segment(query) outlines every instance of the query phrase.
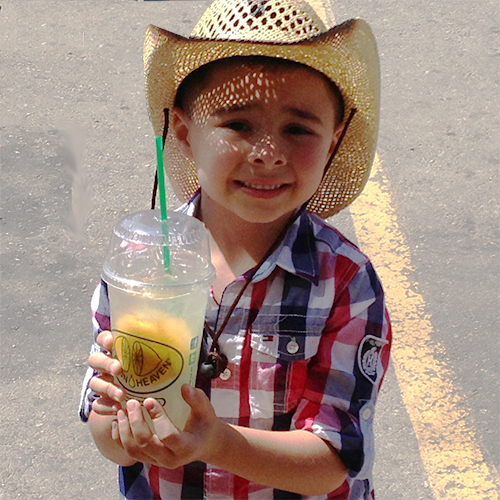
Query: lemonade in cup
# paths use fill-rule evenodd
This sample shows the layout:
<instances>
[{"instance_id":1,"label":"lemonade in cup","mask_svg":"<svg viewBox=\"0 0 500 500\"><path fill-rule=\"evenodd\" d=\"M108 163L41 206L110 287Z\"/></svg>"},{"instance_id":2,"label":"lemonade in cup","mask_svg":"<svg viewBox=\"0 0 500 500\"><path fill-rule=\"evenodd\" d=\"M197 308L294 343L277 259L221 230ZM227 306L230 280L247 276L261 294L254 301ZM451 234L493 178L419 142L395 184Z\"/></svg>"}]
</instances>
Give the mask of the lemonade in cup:
<instances>
[{"instance_id":1,"label":"lemonade in cup","mask_svg":"<svg viewBox=\"0 0 500 500\"><path fill-rule=\"evenodd\" d=\"M181 213L174 212L168 215L168 235L163 232L159 210L148 210L129 215L118 222L113 229L109 252L103 268L102 278L107 284L110 303L111 328L113 335L113 356L120 360L123 371L116 379L116 383L124 389L127 399L135 399L141 402L148 397L153 397L160 402L175 425L182 429L189 415L190 409L181 396L180 388L185 383L195 386L206 307L210 286L216 272L211 264L207 230L199 220ZM164 246L169 246L170 265L167 273L164 264Z\"/></svg>"}]
</instances>

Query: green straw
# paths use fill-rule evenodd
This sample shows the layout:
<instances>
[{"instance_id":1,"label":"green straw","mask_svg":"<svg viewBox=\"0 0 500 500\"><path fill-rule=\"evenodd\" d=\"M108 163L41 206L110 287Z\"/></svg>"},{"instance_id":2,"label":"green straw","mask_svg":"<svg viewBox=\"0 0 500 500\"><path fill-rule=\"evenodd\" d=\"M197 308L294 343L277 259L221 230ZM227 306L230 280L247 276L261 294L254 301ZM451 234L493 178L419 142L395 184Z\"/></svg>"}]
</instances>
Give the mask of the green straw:
<instances>
[{"instance_id":1,"label":"green straw","mask_svg":"<svg viewBox=\"0 0 500 500\"><path fill-rule=\"evenodd\" d=\"M160 207L162 226L162 234L167 237L167 243L168 241L168 237L167 208L165 190L165 185L163 161L163 154L162 137L156 137L157 166ZM164 267L166 273L170 273L170 253L168 243L163 247Z\"/></svg>"}]
</instances>

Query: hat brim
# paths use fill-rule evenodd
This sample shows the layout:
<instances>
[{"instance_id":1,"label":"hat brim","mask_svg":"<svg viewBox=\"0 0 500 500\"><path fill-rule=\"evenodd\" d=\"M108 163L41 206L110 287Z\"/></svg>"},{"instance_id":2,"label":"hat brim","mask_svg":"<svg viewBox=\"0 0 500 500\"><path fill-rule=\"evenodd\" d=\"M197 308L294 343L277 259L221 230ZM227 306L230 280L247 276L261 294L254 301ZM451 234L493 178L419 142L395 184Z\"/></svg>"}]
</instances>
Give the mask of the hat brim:
<instances>
[{"instance_id":1,"label":"hat brim","mask_svg":"<svg viewBox=\"0 0 500 500\"><path fill-rule=\"evenodd\" d=\"M346 118L355 107L355 113L340 147L318 189L308 205L308 209L324 218L331 216L347 206L359 195L368 179L375 152L378 131L380 92L380 76L378 56L375 40L369 25L361 19L352 19L330 29L326 32L303 41L292 43L279 43L194 39L181 36L151 25L146 29L144 41L144 68L148 109L156 137L162 135L164 126L164 109L172 109L177 91L185 77L198 68L213 61L238 56L265 56L290 60L306 65L322 73L336 84L343 96ZM168 133L165 145L164 158L165 170L179 199L186 201L190 199L199 186L194 163L183 156L172 133Z\"/></svg>"}]
</instances>

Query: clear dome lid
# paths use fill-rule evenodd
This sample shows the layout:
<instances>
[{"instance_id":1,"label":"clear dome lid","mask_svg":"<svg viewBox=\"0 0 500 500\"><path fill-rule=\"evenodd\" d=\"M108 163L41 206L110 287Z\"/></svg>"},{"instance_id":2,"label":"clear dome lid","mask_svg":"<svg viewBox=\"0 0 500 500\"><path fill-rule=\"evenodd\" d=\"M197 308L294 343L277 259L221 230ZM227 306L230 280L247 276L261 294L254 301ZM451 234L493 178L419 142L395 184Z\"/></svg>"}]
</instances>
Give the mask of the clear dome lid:
<instances>
[{"instance_id":1,"label":"clear dome lid","mask_svg":"<svg viewBox=\"0 0 500 500\"><path fill-rule=\"evenodd\" d=\"M213 280L215 271L210 259L210 251L208 233L203 223L195 218L179 212L169 213L166 223L162 221L159 210L146 210L126 215L113 228L107 257L103 269L103 277L106 282L120 288L131 289L149 287L166 287L192 285ZM164 258L167 251L168 259Z\"/></svg>"}]
</instances>

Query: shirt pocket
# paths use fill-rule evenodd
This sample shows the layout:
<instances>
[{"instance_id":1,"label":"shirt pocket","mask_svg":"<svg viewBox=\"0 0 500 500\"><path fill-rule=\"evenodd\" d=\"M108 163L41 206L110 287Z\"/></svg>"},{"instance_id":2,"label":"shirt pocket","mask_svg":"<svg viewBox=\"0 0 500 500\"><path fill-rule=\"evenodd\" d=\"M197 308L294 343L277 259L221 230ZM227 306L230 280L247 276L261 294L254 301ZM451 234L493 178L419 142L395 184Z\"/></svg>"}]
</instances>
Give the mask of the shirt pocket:
<instances>
[{"instance_id":1,"label":"shirt pocket","mask_svg":"<svg viewBox=\"0 0 500 500\"><path fill-rule=\"evenodd\" d=\"M252 350L252 367L250 395L250 405L252 415L258 418L272 418L276 419L278 415L287 414L296 408L304 392L307 380L307 372L309 361L317 352L324 323L308 324L306 329L302 326L304 322L299 321L286 323L274 317L274 321L261 321L252 327L250 343Z\"/></svg>"},{"instance_id":2,"label":"shirt pocket","mask_svg":"<svg viewBox=\"0 0 500 500\"><path fill-rule=\"evenodd\" d=\"M294 315L278 316L274 315L269 318L261 318L252 326L251 337L251 346L255 351L287 363L302 360L309 359L315 355L318 348L325 322L323 318L314 319L308 316L298 315Z\"/></svg>"}]
</instances>

